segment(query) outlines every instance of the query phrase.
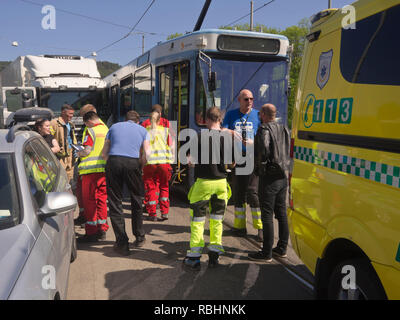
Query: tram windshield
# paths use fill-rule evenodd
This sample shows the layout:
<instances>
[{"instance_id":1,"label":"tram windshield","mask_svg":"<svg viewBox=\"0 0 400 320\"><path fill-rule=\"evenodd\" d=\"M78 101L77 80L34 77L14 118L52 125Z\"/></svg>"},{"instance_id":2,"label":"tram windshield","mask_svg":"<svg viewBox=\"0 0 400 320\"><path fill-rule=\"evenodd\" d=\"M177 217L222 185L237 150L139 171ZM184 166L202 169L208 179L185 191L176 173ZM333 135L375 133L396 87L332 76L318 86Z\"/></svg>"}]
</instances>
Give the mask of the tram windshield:
<instances>
[{"instance_id":1,"label":"tram windshield","mask_svg":"<svg viewBox=\"0 0 400 320\"><path fill-rule=\"evenodd\" d=\"M245 61L220 59L214 57L212 60L212 71L216 73L216 91L209 92L207 83L209 70L209 65L198 59L196 94L196 119L197 125L205 125L205 114L207 109L214 105L218 107L225 113L225 112L239 107L238 96L242 89L248 89L252 91L254 98L254 107L259 110L264 103L273 103L277 108L278 113L277 116L283 123L286 123L287 115L287 96L286 98L288 63L286 60L252 61Z\"/></svg>"}]
</instances>

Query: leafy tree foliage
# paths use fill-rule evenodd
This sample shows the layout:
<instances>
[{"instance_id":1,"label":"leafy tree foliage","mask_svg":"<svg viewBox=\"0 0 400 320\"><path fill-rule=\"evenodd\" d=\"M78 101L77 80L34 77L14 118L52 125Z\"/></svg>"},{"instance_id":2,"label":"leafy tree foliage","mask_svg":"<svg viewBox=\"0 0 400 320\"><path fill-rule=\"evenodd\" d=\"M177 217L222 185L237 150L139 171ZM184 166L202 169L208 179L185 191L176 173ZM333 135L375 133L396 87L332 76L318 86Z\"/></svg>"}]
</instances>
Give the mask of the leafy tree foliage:
<instances>
[{"instance_id":1,"label":"leafy tree foliage","mask_svg":"<svg viewBox=\"0 0 400 320\"><path fill-rule=\"evenodd\" d=\"M97 61L97 66L100 74L102 78L103 78L108 75L122 67L119 64L113 63L106 61Z\"/></svg>"},{"instance_id":2,"label":"leafy tree foliage","mask_svg":"<svg viewBox=\"0 0 400 320\"><path fill-rule=\"evenodd\" d=\"M0 72L9 64L12 62L10 61L0 61Z\"/></svg>"},{"instance_id":3,"label":"leafy tree foliage","mask_svg":"<svg viewBox=\"0 0 400 320\"><path fill-rule=\"evenodd\" d=\"M182 33L176 33L169 35L167 38L167 40L171 40L175 38L179 37L183 35Z\"/></svg>"}]
</instances>

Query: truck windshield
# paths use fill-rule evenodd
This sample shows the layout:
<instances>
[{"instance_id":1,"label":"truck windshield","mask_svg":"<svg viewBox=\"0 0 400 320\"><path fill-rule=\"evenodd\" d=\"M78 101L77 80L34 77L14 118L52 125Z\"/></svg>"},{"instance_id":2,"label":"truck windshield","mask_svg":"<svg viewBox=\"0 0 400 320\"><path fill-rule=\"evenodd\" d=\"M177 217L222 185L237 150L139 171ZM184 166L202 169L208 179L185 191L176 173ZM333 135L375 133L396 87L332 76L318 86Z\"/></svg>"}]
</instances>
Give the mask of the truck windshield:
<instances>
[{"instance_id":1,"label":"truck windshield","mask_svg":"<svg viewBox=\"0 0 400 320\"><path fill-rule=\"evenodd\" d=\"M101 114L102 108L106 107L107 104L105 100L106 98L104 89L92 90L72 90L58 91L42 89L41 88L40 93L39 103L40 107L49 108L54 111L57 116L61 113L61 108L64 104L68 104L72 106L75 110L79 111L81 107L87 104L93 104L97 109L100 116ZM80 114L76 111L76 115Z\"/></svg>"},{"instance_id":2,"label":"truck windshield","mask_svg":"<svg viewBox=\"0 0 400 320\"><path fill-rule=\"evenodd\" d=\"M263 104L270 103L274 104L277 108L278 112L277 117L284 123L286 123L287 115L287 96L286 98L288 63L286 60L272 61L251 61L246 57L246 61L221 59L217 57L212 57L212 71L216 73L216 90L209 93L207 82L209 68L207 64L200 60L198 60L196 88L196 119L197 125L205 125L205 111L213 105L218 106L225 114L225 112L239 107L238 96L242 89L248 89L253 92L254 100L254 107L259 110Z\"/></svg>"},{"instance_id":3,"label":"truck windshield","mask_svg":"<svg viewBox=\"0 0 400 320\"><path fill-rule=\"evenodd\" d=\"M19 209L17 191L15 182L16 178L14 174L13 164L12 159L10 154L0 154L0 230L11 227L17 224L19 220Z\"/></svg>"}]
</instances>

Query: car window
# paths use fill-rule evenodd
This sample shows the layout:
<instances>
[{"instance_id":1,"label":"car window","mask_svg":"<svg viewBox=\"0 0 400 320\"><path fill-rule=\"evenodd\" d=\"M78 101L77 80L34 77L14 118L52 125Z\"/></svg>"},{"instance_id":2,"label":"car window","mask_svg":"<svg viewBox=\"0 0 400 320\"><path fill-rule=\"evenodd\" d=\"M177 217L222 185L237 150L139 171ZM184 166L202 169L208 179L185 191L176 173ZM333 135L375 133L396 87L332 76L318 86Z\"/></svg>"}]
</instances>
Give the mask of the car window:
<instances>
[{"instance_id":1,"label":"car window","mask_svg":"<svg viewBox=\"0 0 400 320\"><path fill-rule=\"evenodd\" d=\"M14 172L14 168L11 155L9 154L0 154L0 229L8 228L14 226L19 223L20 214L18 200L18 194L15 182L16 180Z\"/></svg>"},{"instance_id":2,"label":"car window","mask_svg":"<svg viewBox=\"0 0 400 320\"><path fill-rule=\"evenodd\" d=\"M49 173L49 176L51 180L53 185L55 186L57 177L58 167L59 161L55 158L53 154L49 148L47 143L45 143L45 141L41 139L37 139L30 142L37 154L39 154L44 166ZM56 190L51 190L54 191Z\"/></svg>"},{"instance_id":3,"label":"car window","mask_svg":"<svg viewBox=\"0 0 400 320\"><path fill-rule=\"evenodd\" d=\"M34 140L27 144L24 155L25 170L27 175L28 180L31 193L36 201L38 206L41 207L44 200L45 194L56 190L56 185L58 166L44 145L41 144L39 140Z\"/></svg>"}]
</instances>

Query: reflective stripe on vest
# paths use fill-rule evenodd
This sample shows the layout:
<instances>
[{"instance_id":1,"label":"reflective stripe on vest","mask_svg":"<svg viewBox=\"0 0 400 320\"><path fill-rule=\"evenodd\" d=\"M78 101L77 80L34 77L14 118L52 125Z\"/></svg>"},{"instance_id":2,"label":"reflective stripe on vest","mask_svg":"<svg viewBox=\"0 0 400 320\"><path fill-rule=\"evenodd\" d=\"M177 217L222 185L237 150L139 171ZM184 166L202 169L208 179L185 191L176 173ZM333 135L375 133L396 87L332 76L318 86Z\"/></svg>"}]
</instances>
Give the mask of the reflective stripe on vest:
<instances>
[{"instance_id":1,"label":"reflective stripe on vest","mask_svg":"<svg viewBox=\"0 0 400 320\"><path fill-rule=\"evenodd\" d=\"M159 164L172 163L172 154L168 143L169 129L165 127L161 126L157 126L156 129L151 129L151 125L146 128L149 133L150 139L150 154L148 159L147 164Z\"/></svg>"},{"instance_id":2,"label":"reflective stripe on vest","mask_svg":"<svg viewBox=\"0 0 400 320\"><path fill-rule=\"evenodd\" d=\"M81 140L85 142L86 134L90 135L93 141L93 148L90 154L86 157L81 158L81 160L78 166L79 172L80 175L94 173L105 172L105 166L106 162L101 156L104 145L105 140L108 129L105 125L101 124L96 126L92 128L87 128L84 133L84 135Z\"/></svg>"}]
</instances>

